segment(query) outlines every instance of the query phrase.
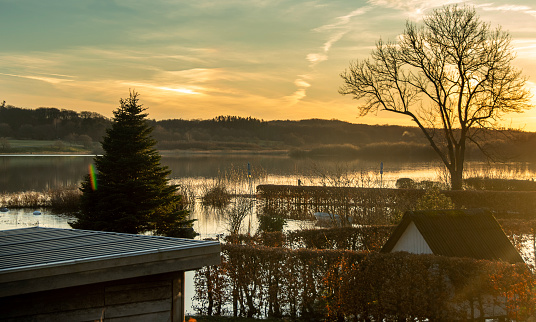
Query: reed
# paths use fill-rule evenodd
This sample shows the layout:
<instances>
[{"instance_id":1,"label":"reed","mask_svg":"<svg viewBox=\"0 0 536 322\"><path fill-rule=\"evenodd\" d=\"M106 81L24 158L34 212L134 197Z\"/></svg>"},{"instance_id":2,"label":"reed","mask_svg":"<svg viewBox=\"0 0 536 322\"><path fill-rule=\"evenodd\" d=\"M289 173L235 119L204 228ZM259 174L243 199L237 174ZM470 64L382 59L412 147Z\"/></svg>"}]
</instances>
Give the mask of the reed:
<instances>
[{"instance_id":1,"label":"reed","mask_svg":"<svg viewBox=\"0 0 536 322\"><path fill-rule=\"evenodd\" d=\"M51 189L46 192L52 211L56 213L66 214L77 213L80 209L80 199L82 192L75 186L70 187Z\"/></svg>"},{"instance_id":2,"label":"reed","mask_svg":"<svg viewBox=\"0 0 536 322\"><path fill-rule=\"evenodd\" d=\"M12 193L5 193L0 195L0 206L10 208L39 208L46 207L51 208L53 212L58 213L66 214L78 211L81 193L77 186L68 186L70 187L65 187L50 189L41 192L35 191L28 191Z\"/></svg>"}]
</instances>

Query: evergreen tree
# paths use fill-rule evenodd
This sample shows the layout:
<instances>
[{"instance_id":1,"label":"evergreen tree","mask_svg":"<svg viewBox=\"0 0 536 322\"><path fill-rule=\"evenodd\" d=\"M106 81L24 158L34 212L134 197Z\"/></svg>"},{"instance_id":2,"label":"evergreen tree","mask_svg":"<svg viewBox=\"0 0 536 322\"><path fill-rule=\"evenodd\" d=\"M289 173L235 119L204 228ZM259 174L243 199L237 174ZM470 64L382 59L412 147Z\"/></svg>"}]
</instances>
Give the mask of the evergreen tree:
<instances>
[{"instance_id":1,"label":"evergreen tree","mask_svg":"<svg viewBox=\"0 0 536 322\"><path fill-rule=\"evenodd\" d=\"M136 234L151 231L160 235L194 238L195 234L192 228L193 220L188 219L189 212L185 209L180 196L175 185L170 185L168 177L171 171L166 167L160 165L161 157L154 147L156 142L151 136L152 129L147 123L145 109L139 103L138 94L131 91L129 99L120 99L120 107L115 111L112 126L107 131L102 143L104 154L93 159L97 171L91 171L82 184L81 210L77 215L77 221L72 224L72 228L130 233Z\"/></svg>"}]
</instances>

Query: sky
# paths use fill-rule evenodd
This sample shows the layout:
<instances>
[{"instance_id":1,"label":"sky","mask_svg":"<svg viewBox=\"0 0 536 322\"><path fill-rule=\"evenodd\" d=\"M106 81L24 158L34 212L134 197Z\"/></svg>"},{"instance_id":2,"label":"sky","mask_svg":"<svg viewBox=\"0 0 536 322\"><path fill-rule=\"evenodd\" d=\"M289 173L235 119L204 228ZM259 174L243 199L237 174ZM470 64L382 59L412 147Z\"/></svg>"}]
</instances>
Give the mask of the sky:
<instances>
[{"instance_id":1,"label":"sky","mask_svg":"<svg viewBox=\"0 0 536 322\"><path fill-rule=\"evenodd\" d=\"M291 120L315 118L343 120L354 123L412 125L411 121L385 111L358 118L357 101L337 93L342 81L340 75L353 60L367 58L378 40L394 40L404 29L406 21L419 22L425 14L442 5L457 3L473 6L482 20L509 32L512 37L512 46L517 55L514 63L529 79L528 86L536 95L536 4L531 0L478 0L474 1L440 0L303 0L0 0L0 100L9 105L28 108L49 107L79 111L94 111L109 117L119 105L119 99L128 97L130 89L137 91L151 119L210 119L219 115L249 116L266 120ZM504 125L536 132L536 109L525 113L507 116Z\"/></svg>"}]
</instances>

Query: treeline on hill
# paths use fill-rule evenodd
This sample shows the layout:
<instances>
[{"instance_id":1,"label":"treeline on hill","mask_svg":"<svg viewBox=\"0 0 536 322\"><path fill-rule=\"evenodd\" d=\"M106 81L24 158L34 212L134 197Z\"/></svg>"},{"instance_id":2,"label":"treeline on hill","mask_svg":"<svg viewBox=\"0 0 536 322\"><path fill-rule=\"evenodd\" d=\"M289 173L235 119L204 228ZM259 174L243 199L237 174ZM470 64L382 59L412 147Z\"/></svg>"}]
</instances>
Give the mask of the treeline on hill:
<instances>
[{"instance_id":1,"label":"treeline on hill","mask_svg":"<svg viewBox=\"0 0 536 322\"><path fill-rule=\"evenodd\" d=\"M6 138L22 140L62 140L70 142L78 142L88 147L92 147L93 144L100 141L110 123L108 119L97 113L87 111L81 112L77 112L69 110L46 107L34 109L25 109L3 104L0 107L0 138Z\"/></svg>"},{"instance_id":2,"label":"treeline on hill","mask_svg":"<svg viewBox=\"0 0 536 322\"><path fill-rule=\"evenodd\" d=\"M343 121L314 119L295 121L264 121L252 118L244 118L232 116L220 116L210 120L183 120L179 119L158 121L154 123L155 127L154 135L162 149L186 149L194 147L201 149L225 148L229 149L274 150L278 149L291 150L294 156L314 156L331 155L335 152L352 156L357 156L361 151L381 142L397 143L406 146L421 147L426 145L416 128L396 126L374 126L348 123Z\"/></svg>"},{"instance_id":3,"label":"treeline on hill","mask_svg":"<svg viewBox=\"0 0 536 322\"><path fill-rule=\"evenodd\" d=\"M353 158L379 157L385 160L390 158L435 159L436 155L422 135L419 129L415 127L355 124L336 120L328 120L314 119L295 121L286 120L266 121L249 117L227 116L219 116L212 119L200 120L169 119L148 121L154 128L153 136L158 142L157 148L161 150L209 150L289 151L292 157L314 157L333 156ZM27 109L4 104L0 105L0 138L35 140L60 140L77 143L94 148L100 141L110 123L109 119L95 112L77 112L70 110L47 107ZM512 158L526 160L536 159L536 152L532 148L536 143L536 133L517 131L487 131L484 143L489 152L500 159ZM476 146L468 145L468 158L476 158L482 156Z\"/></svg>"},{"instance_id":4,"label":"treeline on hill","mask_svg":"<svg viewBox=\"0 0 536 322\"><path fill-rule=\"evenodd\" d=\"M265 121L249 117L245 118L234 116L221 116L208 120L188 120L178 119L153 121L155 138L159 141L158 147L163 150L288 150L293 157L319 157L334 156L356 158L381 158L385 160L390 158L398 160L402 158L415 159L437 159L436 155L418 128L406 126L398 126L355 124L337 120L312 119L295 121L287 120ZM523 160L536 159L536 155L531 147L536 143L536 133L509 130L507 131L483 131L479 135L486 153L498 160ZM479 158L485 156L475 144L467 144L467 158Z\"/></svg>"}]
</instances>

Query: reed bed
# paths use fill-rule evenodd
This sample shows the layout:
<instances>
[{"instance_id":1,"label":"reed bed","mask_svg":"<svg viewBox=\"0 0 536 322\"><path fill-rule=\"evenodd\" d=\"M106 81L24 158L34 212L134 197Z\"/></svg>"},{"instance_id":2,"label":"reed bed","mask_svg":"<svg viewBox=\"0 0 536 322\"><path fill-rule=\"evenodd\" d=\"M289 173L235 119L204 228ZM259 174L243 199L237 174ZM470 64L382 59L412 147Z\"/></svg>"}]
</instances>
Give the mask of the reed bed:
<instances>
[{"instance_id":1,"label":"reed bed","mask_svg":"<svg viewBox=\"0 0 536 322\"><path fill-rule=\"evenodd\" d=\"M66 214L78 211L81 193L78 187L64 187L62 188L49 189L44 191L30 191L0 194L0 207L13 208L42 208L44 207L51 208L53 212Z\"/></svg>"}]
</instances>

